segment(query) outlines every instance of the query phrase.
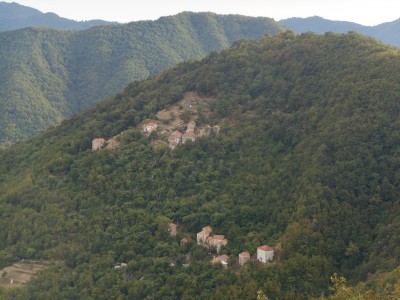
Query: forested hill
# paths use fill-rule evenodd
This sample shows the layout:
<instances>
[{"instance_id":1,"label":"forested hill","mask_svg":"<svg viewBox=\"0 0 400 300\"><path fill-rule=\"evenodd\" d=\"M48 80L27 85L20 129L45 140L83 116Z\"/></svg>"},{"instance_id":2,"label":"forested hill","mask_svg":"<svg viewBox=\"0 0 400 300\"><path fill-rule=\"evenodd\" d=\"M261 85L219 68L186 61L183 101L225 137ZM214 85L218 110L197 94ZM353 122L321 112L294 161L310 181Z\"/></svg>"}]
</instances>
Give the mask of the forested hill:
<instances>
[{"instance_id":1,"label":"forested hill","mask_svg":"<svg viewBox=\"0 0 400 300\"><path fill-rule=\"evenodd\" d=\"M241 41L219 54L213 53L201 61L185 63L147 80L130 84L124 91L32 139L0 152L0 264L5 266L19 259L34 260L44 259L56 263L29 282L24 288L0 290L2 299L255 299L259 289L271 299L307 299L331 294L329 277L335 272L347 278L349 285L369 279L360 292L379 300L399 293L400 287L398 276L383 284L378 295L365 291L379 287L371 282L376 274L393 270L399 266L400 186L400 119L400 55L398 50L357 34L303 34L299 36L287 32L257 41ZM220 252L231 256L227 271L219 265L211 266L205 247L195 245L196 233L210 224L216 234L224 234L229 242ZM196 121L197 128L220 125L219 132L190 141L171 150L165 143L167 130L184 130L189 120ZM276 252L275 262L265 265L253 261L242 267L238 266L237 255L245 250L254 256L259 245L273 246ZM92 151L93 137L116 142L112 148ZM168 222L179 222L181 230L176 237L169 237ZM142 132L143 124L150 121L158 123L158 130L149 134ZM186 245L179 244L184 235L192 238ZM126 267L115 269L116 263L127 263ZM343 296L340 286L334 290ZM186 124L176 123L180 117Z\"/></svg>"},{"instance_id":2,"label":"forested hill","mask_svg":"<svg viewBox=\"0 0 400 300\"><path fill-rule=\"evenodd\" d=\"M375 26L366 26L351 22L329 20L316 16L312 17L304 18L291 18L278 21L291 30L298 33L313 32L323 34L327 32L342 33L346 33L350 31L354 31L374 38L385 43L398 47L400 47L400 37L398 33L400 28L400 19L390 22L383 23Z\"/></svg>"},{"instance_id":3,"label":"forested hill","mask_svg":"<svg viewBox=\"0 0 400 300\"><path fill-rule=\"evenodd\" d=\"M0 30L10 30L36 26L53 28L56 29L87 29L94 26L108 24L112 23L100 20L83 21L79 22L61 17L53 13L44 13L36 9L15 3L0 2Z\"/></svg>"},{"instance_id":4,"label":"forested hill","mask_svg":"<svg viewBox=\"0 0 400 300\"><path fill-rule=\"evenodd\" d=\"M29 137L53 124L58 124L63 118L93 105L96 101L112 95L123 89L129 82L146 78L185 60L203 57L212 51L219 51L230 46L233 41L240 39L260 39L265 33L274 34L283 30L281 25L268 18L255 18L236 15L218 15L210 13L192 13L188 12L169 17L163 17L155 21L145 21L135 22L124 25L111 25L96 27L83 31L59 31L41 28L31 28L0 33L0 146L6 146Z\"/></svg>"}]
</instances>

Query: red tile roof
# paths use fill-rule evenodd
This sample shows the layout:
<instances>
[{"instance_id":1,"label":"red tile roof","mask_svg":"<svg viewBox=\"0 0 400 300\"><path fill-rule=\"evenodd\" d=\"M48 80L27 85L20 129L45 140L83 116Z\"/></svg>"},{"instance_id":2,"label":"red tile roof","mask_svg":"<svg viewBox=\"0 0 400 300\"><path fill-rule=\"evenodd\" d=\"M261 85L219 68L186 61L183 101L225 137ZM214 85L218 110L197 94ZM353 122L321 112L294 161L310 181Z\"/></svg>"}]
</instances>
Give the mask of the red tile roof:
<instances>
[{"instance_id":1,"label":"red tile roof","mask_svg":"<svg viewBox=\"0 0 400 300\"><path fill-rule=\"evenodd\" d=\"M250 253L246 251L247 252L243 252L238 255L244 257L249 257L250 259Z\"/></svg>"},{"instance_id":2,"label":"red tile roof","mask_svg":"<svg viewBox=\"0 0 400 300\"><path fill-rule=\"evenodd\" d=\"M225 236L223 235L213 235L212 239L213 238L215 240L224 240L225 238Z\"/></svg>"},{"instance_id":3,"label":"red tile roof","mask_svg":"<svg viewBox=\"0 0 400 300\"><path fill-rule=\"evenodd\" d=\"M210 226L205 226L207 227L203 227L202 230L205 231L212 232L212 227Z\"/></svg>"},{"instance_id":4,"label":"red tile roof","mask_svg":"<svg viewBox=\"0 0 400 300\"><path fill-rule=\"evenodd\" d=\"M274 249L268 246L269 245L264 245L257 248L264 251L269 251Z\"/></svg>"}]
</instances>

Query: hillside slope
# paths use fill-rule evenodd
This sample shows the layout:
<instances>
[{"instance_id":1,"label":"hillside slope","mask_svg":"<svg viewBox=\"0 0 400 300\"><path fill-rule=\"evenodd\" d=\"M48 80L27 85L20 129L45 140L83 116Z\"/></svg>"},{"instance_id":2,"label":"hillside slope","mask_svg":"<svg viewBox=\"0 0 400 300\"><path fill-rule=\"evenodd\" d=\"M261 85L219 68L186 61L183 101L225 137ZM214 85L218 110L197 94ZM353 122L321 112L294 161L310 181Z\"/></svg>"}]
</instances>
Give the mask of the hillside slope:
<instances>
[{"instance_id":1,"label":"hillside slope","mask_svg":"<svg viewBox=\"0 0 400 300\"><path fill-rule=\"evenodd\" d=\"M335 271L355 283L381 272L393 270L398 267L400 210L399 199L400 175L399 170L400 54L397 50L357 34L295 35L289 32L257 41L241 41L219 54L213 53L201 61L182 64L150 79L130 84L124 91L31 140L0 152L0 265L6 266L21 258L62 262L48 268L20 290L0 290L2 298L37 299L109 299L113 297L123 299L254 299L260 288L270 299L307 299L329 294L330 277ZM212 266L206 249L190 241L180 246L181 239L186 236L196 239L196 233L209 224L216 234L224 234L229 243L220 252L231 256L227 270L217 265ZM182 131L180 124L173 125L177 117L185 122L195 121L198 126L220 126L220 132L178 146L172 151L162 143L165 127ZM274 246L276 254L275 262L265 265L253 261L240 268L236 256L244 250L254 255L259 245ZM93 138L118 139L117 148L92 151ZM161 129L150 134L142 132L143 123L158 122ZM167 230L171 221L181 224L181 231L172 238ZM190 95L195 102L184 102Z\"/></svg>"},{"instance_id":2,"label":"hillside slope","mask_svg":"<svg viewBox=\"0 0 400 300\"><path fill-rule=\"evenodd\" d=\"M161 18L156 21L144 21L121 25L96 27L83 31L59 31L41 28L31 28L0 33L0 148L32 136L50 125L58 124L63 118L91 106L97 101L112 95L123 89L130 82L153 75L184 60L200 58L212 51L219 51L230 46L237 39L257 39L267 33L272 34L282 31L282 26L267 18L255 18L231 15L225 16L208 13L182 13L175 16Z\"/></svg>"},{"instance_id":3,"label":"hillside slope","mask_svg":"<svg viewBox=\"0 0 400 300\"><path fill-rule=\"evenodd\" d=\"M298 33L313 32L323 34L327 32L342 33L346 33L350 31L354 31L374 38L384 43L400 47L400 38L397 33L400 27L400 19L390 22L384 23L374 26L366 26L351 22L327 20L317 16L313 17L303 18L291 18L278 21L291 30Z\"/></svg>"},{"instance_id":4,"label":"hillside slope","mask_svg":"<svg viewBox=\"0 0 400 300\"><path fill-rule=\"evenodd\" d=\"M19 29L27 27L47 27L55 29L79 29L81 30L100 25L110 24L112 23L100 20L81 21L81 22L63 18L53 13L43 13L36 9L15 3L0 2L0 31L5 30L10 30Z\"/></svg>"}]
</instances>

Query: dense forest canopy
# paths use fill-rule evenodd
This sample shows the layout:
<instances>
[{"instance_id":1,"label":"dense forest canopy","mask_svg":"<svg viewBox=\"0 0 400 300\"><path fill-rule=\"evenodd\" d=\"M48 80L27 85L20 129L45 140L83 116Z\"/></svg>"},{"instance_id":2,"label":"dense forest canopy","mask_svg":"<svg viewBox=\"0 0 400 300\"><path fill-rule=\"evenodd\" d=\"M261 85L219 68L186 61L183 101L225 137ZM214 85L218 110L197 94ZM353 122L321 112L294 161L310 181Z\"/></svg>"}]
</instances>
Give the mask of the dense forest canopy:
<instances>
[{"instance_id":1,"label":"dense forest canopy","mask_svg":"<svg viewBox=\"0 0 400 300\"><path fill-rule=\"evenodd\" d=\"M339 300L349 290L334 272L346 277L348 286L364 281L359 290L377 290L369 299L380 299L399 293L398 271L400 252L399 242L400 128L400 56L399 51L356 33L315 35L286 33L275 36L266 36L259 41L240 41L218 54L214 52L203 60L181 64L148 80L132 82L124 91L30 140L0 152L0 264L4 266L21 259L57 261L22 288L0 290L1 297L12 299L255 299L258 292L272 299L306 299L335 293L334 298ZM204 114L198 113L197 124L220 125L220 132L179 146L173 151L158 141L161 131L143 135L141 125L149 119L159 122L156 113L178 103L189 91L211 101L202 103ZM188 234L195 241L197 232L208 224L230 241L220 252L231 256L228 269L210 263L206 249L192 242L180 247L179 240ZM266 265L253 262L239 268L236 256L244 250L254 254L257 247L265 244L276 247L276 260ZM119 134L119 148L91 151L92 138L109 139ZM186 226L176 237L169 237L168 222L178 222ZM389 281L373 281L375 276L387 272ZM114 269L114 264L126 262L127 268ZM334 285L330 291L332 276Z\"/></svg>"},{"instance_id":2,"label":"dense forest canopy","mask_svg":"<svg viewBox=\"0 0 400 300\"><path fill-rule=\"evenodd\" d=\"M219 51L230 46L237 39L260 39L265 33L273 34L283 31L283 27L272 19L247 17L236 15L220 15L209 13L188 13L188 12L169 17L163 17L155 21L143 21L120 25L99 26L83 31L65 31L42 28L29 28L12 31L0 32L0 147L4 147L32 136L51 125L59 124L61 120L88 107L92 107L96 102L120 91L131 81L143 79L156 74L185 60L202 58L212 51Z\"/></svg>"}]
</instances>

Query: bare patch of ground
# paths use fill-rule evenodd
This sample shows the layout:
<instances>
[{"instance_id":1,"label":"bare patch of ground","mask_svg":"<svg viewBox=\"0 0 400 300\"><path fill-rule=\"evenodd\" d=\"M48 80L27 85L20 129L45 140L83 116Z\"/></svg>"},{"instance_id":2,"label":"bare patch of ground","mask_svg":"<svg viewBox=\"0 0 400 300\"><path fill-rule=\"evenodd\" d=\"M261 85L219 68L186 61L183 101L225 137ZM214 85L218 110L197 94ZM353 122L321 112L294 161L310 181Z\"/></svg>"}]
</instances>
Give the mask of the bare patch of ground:
<instances>
[{"instance_id":1,"label":"bare patch of ground","mask_svg":"<svg viewBox=\"0 0 400 300\"><path fill-rule=\"evenodd\" d=\"M21 287L26 284L29 280L39 272L48 268L51 262L45 261L25 261L23 262L15 263L12 265L4 268L0 270L0 287L9 288L16 288Z\"/></svg>"}]
</instances>

